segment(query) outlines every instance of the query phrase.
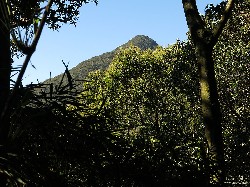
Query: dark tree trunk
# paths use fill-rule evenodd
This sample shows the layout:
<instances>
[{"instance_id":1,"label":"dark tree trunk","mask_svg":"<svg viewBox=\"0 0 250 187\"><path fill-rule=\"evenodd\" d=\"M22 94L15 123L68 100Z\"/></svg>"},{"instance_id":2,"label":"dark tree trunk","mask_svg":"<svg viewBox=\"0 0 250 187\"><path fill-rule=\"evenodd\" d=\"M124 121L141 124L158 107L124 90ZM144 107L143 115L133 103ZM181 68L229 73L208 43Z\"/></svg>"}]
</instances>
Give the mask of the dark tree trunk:
<instances>
[{"instance_id":1,"label":"dark tree trunk","mask_svg":"<svg viewBox=\"0 0 250 187\"><path fill-rule=\"evenodd\" d=\"M201 96L202 114L204 122L205 130L205 135L207 142L208 146L207 159L208 163L206 164L207 168L208 180L208 186L223 186L225 178L224 163L224 153L222 133L221 116L220 106L216 81L215 76L214 64L213 57L213 48L217 42L220 35L226 23L229 18L234 5L235 0L228 0L225 10L218 24L214 28L210 30L206 28L206 24L202 19L197 9L196 0L182 0L185 15L191 36L193 42L195 47L197 60L199 67L200 86Z\"/></svg>"},{"instance_id":2,"label":"dark tree trunk","mask_svg":"<svg viewBox=\"0 0 250 187\"><path fill-rule=\"evenodd\" d=\"M209 186L223 186L224 181L225 177L224 172L224 153L222 133L221 120L221 114L219 101L218 94L217 85L215 77L214 64L212 56L212 47L208 46L204 44L196 44L196 54L199 67L200 87L201 98L202 112L204 121L205 129L205 136L207 141L208 147L208 152L207 156L209 168L208 166L207 171L209 178Z\"/></svg>"},{"instance_id":3,"label":"dark tree trunk","mask_svg":"<svg viewBox=\"0 0 250 187\"><path fill-rule=\"evenodd\" d=\"M0 6L1 4L0 11L0 141L1 149L5 149L4 148L7 144L8 133L9 127L8 117L3 120L2 115L4 109L5 103L6 102L10 92L10 82L11 64L10 43L10 32L8 26L8 17L3 10L7 10L5 5L5 1L1 1ZM2 173L0 175L0 185L5 186L7 182L7 176Z\"/></svg>"},{"instance_id":4,"label":"dark tree trunk","mask_svg":"<svg viewBox=\"0 0 250 187\"><path fill-rule=\"evenodd\" d=\"M10 42L10 34L8 18L3 10L7 10L7 8L5 9L3 5L5 1L1 1L0 16L0 116L0 145L6 144L8 133L9 125L8 121L10 119L6 116L3 120L2 115L4 109L5 103L9 95L10 91L10 83L11 63Z\"/></svg>"}]
</instances>

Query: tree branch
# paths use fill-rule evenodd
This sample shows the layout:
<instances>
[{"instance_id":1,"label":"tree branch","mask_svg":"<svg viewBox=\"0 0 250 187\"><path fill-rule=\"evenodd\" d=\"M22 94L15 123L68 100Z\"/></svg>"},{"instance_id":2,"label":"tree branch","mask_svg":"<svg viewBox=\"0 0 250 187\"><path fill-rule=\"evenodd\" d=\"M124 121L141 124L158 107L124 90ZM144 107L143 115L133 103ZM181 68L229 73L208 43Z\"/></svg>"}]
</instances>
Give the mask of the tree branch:
<instances>
[{"instance_id":1,"label":"tree branch","mask_svg":"<svg viewBox=\"0 0 250 187\"><path fill-rule=\"evenodd\" d=\"M218 39L222 32L222 31L230 16L233 8L234 6L235 0L228 0L226 7L220 21L217 26L213 29L213 34L211 42L211 43L213 47L216 43Z\"/></svg>"},{"instance_id":2,"label":"tree branch","mask_svg":"<svg viewBox=\"0 0 250 187\"><path fill-rule=\"evenodd\" d=\"M202 24L203 25L204 23L201 18L200 13L199 15L198 9L196 4L196 0L182 0L182 4L183 4L184 11L187 21L188 25L198 24Z\"/></svg>"},{"instance_id":3,"label":"tree branch","mask_svg":"<svg viewBox=\"0 0 250 187\"><path fill-rule=\"evenodd\" d=\"M200 15L196 4L196 0L182 0L182 2L186 19L187 23L189 29L194 42L195 42L196 44L197 40L202 39L202 35L199 35L199 30L204 31L205 29L205 24Z\"/></svg>"},{"instance_id":4,"label":"tree branch","mask_svg":"<svg viewBox=\"0 0 250 187\"><path fill-rule=\"evenodd\" d=\"M20 85L22 78L26 70L28 64L32 55L35 51L43 29L48 15L53 2L53 0L50 0L47 5L41 21L38 29L35 35L35 37L30 47L29 53L28 53L24 62L21 70L18 77L15 85L13 91L14 93L15 88L17 89Z\"/></svg>"},{"instance_id":5,"label":"tree branch","mask_svg":"<svg viewBox=\"0 0 250 187\"><path fill-rule=\"evenodd\" d=\"M29 48L28 53L24 61L21 69L15 84L12 92L8 98L5 104L5 107L0 117L1 120L0 121L2 121L2 119L6 117L6 113L8 113L9 108L11 104L11 102L15 95L17 91L20 86L22 79L27 67L32 55L35 52L37 44L39 40L43 29L48 15L51 7L54 0L50 0L47 5L45 10L41 21L38 29L35 35L35 37L30 47Z\"/></svg>"}]
</instances>

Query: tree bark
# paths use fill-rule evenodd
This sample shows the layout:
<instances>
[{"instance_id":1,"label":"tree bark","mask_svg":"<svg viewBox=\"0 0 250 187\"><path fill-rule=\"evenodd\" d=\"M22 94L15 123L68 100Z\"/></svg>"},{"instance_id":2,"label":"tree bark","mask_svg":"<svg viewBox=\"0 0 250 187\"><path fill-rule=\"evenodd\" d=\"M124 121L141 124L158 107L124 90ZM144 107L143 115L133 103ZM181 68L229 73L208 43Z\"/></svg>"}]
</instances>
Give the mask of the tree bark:
<instances>
[{"instance_id":1,"label":"tree bark","mask_svg":"<svg viewBox=\"0 0 250 187\"><path fill-rule=\"evenodd\" d=\"M204 165L209 166L206 168L208 177L208 182L207 186L223 186L225 178L224 163L224 153L222 131L221 118L222 120L217 86L215 75L213 55L213 48L217 42L220 35L226 23L230 16L235 0L229 0L227 4L224 12L218 25L211 30L208 30L199 13L196 4L196 0L182 0L185 15L190 32L192 41L194 44L196 53L197 61L199 68L200 93L202 109L202 114L204 122L205 130L205 136L207 141L208 149L207 157L208 163Z\"/></svg>"},{"instance_id":2,"label":"tree bark","mask_svg":"<svg viewBox=\"0 0 250 187\"><path fill-rule=\"evenodd\" d=\"M10 93L10 84L11 64L10 41L10 35L9 24L8 15L6 15L7 11L6 13L7 8L5 5L5 1L1 1L0 16L0 146L2 143L2 145L6 143L8 135L8 129L9 127L7 118L3 119L2 113L4 109L5 104Z\"/></svg>"},{"instance_id":3,"label":"tree bark","mask_svg":"<svg viewBox=\"0 0 250 187\"><path fill-rule=\"evenodd\" d=\"M207 157L208 161L207 165L209 166L206 171L209 177L208 182L208 186L223 186L225 178L224 169L224 153L222 133L221 120L221 114L219 101L214 69L214 64L212 56L212 48L208 46L204 45L196 45L196 53L199 69L200 87L201 97L202 113L204 122L205 130L205 136L207 141L208 147L208 152Z\"/></svg>"}]
</instances>

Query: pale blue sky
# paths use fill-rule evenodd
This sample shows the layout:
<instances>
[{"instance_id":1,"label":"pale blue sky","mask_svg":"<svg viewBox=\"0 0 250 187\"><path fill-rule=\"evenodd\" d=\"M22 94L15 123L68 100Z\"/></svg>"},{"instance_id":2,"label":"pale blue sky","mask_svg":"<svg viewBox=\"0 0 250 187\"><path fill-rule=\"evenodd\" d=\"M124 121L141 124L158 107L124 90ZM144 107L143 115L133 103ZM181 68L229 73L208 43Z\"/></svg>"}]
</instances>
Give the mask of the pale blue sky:
<instances>
[{"instance_id":1,"label":"pale blue sky","mask_svg":"<svg viewBox=\"0 0 250 187\"><path fill-rule=\"evenodd\" d=\"M64 25L58 32L50 30L46 28L43 32L36 51L31 60L36 69L32 68L30 64L24 77L23 83L27 84L31 82L43 81L49 77L49 73L52 72L52 77L64 72L64 67L61 61L69 62L69 68L72 68L84 60L112 50L126 42L130 39L139 34L146 35L153 39L160 45L165 46L175 42L178 37L181 40L186 39L186 35L187 29L185 17L183 11L181 0L121 0L100 0L97 7L94 3L90 3L81 8L79 21L76 27L69 25ZM199 10L202 12L207 4L221 2L218 0L197 0ZM15 65L21 63L16 61Z\"/></svg>"}]
</instances>

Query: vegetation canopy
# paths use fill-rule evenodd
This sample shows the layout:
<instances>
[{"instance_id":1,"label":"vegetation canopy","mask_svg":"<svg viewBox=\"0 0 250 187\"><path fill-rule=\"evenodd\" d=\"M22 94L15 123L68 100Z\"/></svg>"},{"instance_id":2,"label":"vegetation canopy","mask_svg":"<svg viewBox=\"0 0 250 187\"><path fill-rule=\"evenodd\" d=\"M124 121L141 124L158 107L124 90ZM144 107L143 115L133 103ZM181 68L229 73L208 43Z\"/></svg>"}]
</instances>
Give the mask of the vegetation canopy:
<instances>
[{"instance_id":1,"label":"vegetation canopy","mask_svg":"<svg viewBox=\"0 0 250 187\"><path fill-rule=\"evenodd\" d=\"M194 0L183 0L183 6L189 28L188 39L184 41L178 41L166 47L161 47L153 40L146 36L140 35L114 50L81 63L70 71L65 63L65 72L57 77L35 85L21 86L21 79L29 60L34 52L44 25L55 30L59 29L63 23L75 24L79 13L79 7L91 1L36 1L0 0L0 114L0 184L6 186L161 186L178 187L201 186L246 186L250 184L249 135L250 98L249 81L250 48L249 37L249 1L229 1L207 6L204 15L200 15ZM11 59L16 55L25 55L26 59L13 88L10 88Z\"/></svg>"}]
</instances>

